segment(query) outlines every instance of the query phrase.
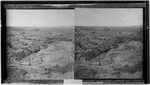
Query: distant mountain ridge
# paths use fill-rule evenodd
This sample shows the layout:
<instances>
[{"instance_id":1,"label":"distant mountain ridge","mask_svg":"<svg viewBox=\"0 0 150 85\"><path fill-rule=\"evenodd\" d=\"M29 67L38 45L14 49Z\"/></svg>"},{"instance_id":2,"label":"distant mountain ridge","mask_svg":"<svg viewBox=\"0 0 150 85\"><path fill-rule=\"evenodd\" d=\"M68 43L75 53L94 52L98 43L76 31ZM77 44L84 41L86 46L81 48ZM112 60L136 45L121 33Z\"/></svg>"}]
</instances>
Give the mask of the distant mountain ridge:
<instances>
[{"instance_id":1,"label":"distant mountain ridge","mask_svg":"<svg viewBox=\"0 0 150 85\"><path fill-rule=\"evenodd\" d=\"M101 27L102 28L140 28L144 26L141 25L134 25L130 26L74 26L77 27L90 28L97 28Z\"/></svg>"},{"instance_id":2,"label":"distant mountain ridge","mask_svg":"<svg viewBox=\"0 0 150 85\"><path fill-rule=\"evenodd\" d=\"M28 30L32 29L30 30L35 29L63 29L61 28L65 29L69 29L74 27L72 26L67 26L55 27L15 27L7 26L7 29L21 29Z\"/></svg>"}]
</instances>

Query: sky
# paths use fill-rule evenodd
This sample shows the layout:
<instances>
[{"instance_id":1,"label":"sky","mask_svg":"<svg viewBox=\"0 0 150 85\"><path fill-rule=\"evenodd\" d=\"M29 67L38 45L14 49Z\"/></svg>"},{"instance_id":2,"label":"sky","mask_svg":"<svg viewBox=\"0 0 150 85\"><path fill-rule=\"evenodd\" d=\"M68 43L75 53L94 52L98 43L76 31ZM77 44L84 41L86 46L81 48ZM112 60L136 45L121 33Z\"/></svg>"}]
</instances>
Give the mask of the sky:
<instances>
[{"instance_id":1,"label":"sky","mask_svg":"<svg viewBox=\"0 0 150 85\"><path fill-rule=\"evenodd\" d=\"M143 12L142 8L76 8L75 11L75 25L78 26L128 26L143 25Z\"/></svg>"},{"instance_id":2,"label":"sky","mask_svg":"<svg viewBox=\"0 0 150 85\"><path fill-rule=\"evenodd\" d=\"M75 8L75 10L71 9L55 10L55 9L36 10L15 10L13 9L7 10L7 26L24 27L51 27L70 26L128 26L143 25L143 12L142 8Z\"/></svg>"},{"instance_id":3,"label":"sky","mask_svg":"<svg viewBox=\"0 0 150 85\"><path fill-rule=\"evenodd\" d=\"M69 9L65 10L66 9L60 10L56 9L58 10L52 9L54 10L50 9L52 10L13 10L9 9L11 10L7 10L7 26L23 27L52 27L67 26L74 26L74 10Z\"/></svg>"}]
</instances>

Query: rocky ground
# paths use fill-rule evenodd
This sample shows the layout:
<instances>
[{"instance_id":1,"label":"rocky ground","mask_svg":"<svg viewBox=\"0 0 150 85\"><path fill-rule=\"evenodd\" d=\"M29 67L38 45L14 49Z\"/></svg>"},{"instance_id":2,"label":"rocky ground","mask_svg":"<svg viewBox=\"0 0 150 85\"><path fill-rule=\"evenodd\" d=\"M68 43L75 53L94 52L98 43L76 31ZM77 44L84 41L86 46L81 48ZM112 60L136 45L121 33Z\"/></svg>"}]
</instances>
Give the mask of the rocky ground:
<instances>
[{"instance_id":1,"label":"rocky ground","mask_svg":"<svg viewBox=\"0 0 150 85\"><path fill-rule=\"evenodd\" d=\"M125 29L122 30L118 28L120 30L114 29L100 29L100 30L92 28L91 29L87 29L82 27L77 27L75 33L78 35L74 38L76 39L75 46L75 54L76 52L75 59L75 78L82 79L141 79L142 77L142 70L143 48L142 39L139 33L140 33L141 30L137 28L137 29L132 28L127 30Z\"/></svg>"},{"instance_id":2,"label":"rocky ground","mask_svg":"<svg viewBox=\"0 0 150 85\"><path fill-rule=\"evenodd\" d=\"M75 33L73 30L67 31L61 29L53 30L44 29L42 30L21 30L15 29L9 30L7 36L8 36L7 40L8 60L7 66L8 70L8 77L7 81L10 82L22 80L46 80L50 79L51 80L76 79L102 79L106 78L110 79L114 78L133 79L138 79L142 78L142 68L143 50L142 37L141 38L142 33L141 30L136 28L131 30L129 28L120 30L120 28L114 29L110 29L106 28L99 30L92 27L88 29L81 27L79 29L75 29Z\"/></svg>"},{"instance_id":3,"label":"rocky ground","mask_svg":"<svg viewBox=\"0 0 150 85\"><path fill-rule=\"evenodd\" d=\"M12 81L27 80L48 80L46 79L54 80L73 79L74 77L73 65L74 57L74 52L73 54L74 46L72 42L72 41L67 40L69 41L64 40L60 41L54 41L55 38L51 39L39 36L35 36L39 34L37 33L36 33L25 31L11 31L8 33L12 34L8 39L8 65L7 63L8 69L8 77L7 81L14 82ZM68 38L69 37L65 37L61 36L61 37L66 38ZM52 36L50 35L49 35L50 37ZM48 41L49 39L49 43Z\"/></svg>"},{"instance_id":4,"label":"rocky ground","mask_svg":"<svg viewBox=\"0 0 150 85\"><path fill-rule=\"evenodd\" d=\"M113 49L108 52L104 55L103 54L89 61L82 62L82 64L77 64L76 69L79 69L79 71L75 72L76 76L80 75L79 79L80 78L112 78L126 78L128 79L133 78L137 79L138 78L142 78L142 64L141 66L142 60L142 43L137 41L132 41L128 43L122 45L116 49ZM125 46L128 46L132 48L128 48ZM127 49L129 50L124 50ZM91 75L86 75L89 74Z\"/></svg>"}]
</instances>

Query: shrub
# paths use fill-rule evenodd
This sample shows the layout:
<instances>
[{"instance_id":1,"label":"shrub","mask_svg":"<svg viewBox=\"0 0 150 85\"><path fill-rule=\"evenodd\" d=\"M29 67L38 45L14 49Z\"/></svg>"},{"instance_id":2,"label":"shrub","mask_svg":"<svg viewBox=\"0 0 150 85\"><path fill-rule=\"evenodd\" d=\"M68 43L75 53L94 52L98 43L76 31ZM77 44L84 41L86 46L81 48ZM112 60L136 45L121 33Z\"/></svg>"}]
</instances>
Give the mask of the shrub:
<instances>
[{"instance_id":1,"label":"shrub","mask_svg":"<svg viewBox=\"0 0 150 85\"><path fill-rule=\"evenodd\" d=\"M91 69L90 69L87 67L85 67L79 66L75 68L75 70L74 77L80 79L86 78L90 79L91 77L91 79L95 77L95 74L97 74L97 70Z\"/></svg>"},{"instance_id":2,"label":"shrub","mask_svg":"<svg viewBox=\"0 0 150 85\"><path fill-rule=\"evenodd\" d=\"M117 71L118 72L122 73L121 72L131 73L132 74L138 71L141 71L142 69L142 63L140 61L139 63L133 66L130 66L126 65L121 68L118 68L116 69Z\"/></svg>"},{"instance_id":3,"label":"shrub","mask_svg":"<svg viewBox=\"0 0 150 85\"><path fill-rule=\"evenodd\" d=\"M92 60L90 59L94 58L98 56L98 53L95 51L91 49L88 49L90 50L86 50L83 54L82 52L81 57L84 57L86 61L87 60Z\"/></svg>"},{"instance_id":4,"label":"shrub","mask_svg":"<svg viewBox=\"0 0 150 85\"><path fill-rule=\"evenodd\" d=\"M25 52L21 52L17 53L13 56L17 58L15 59L19 61L22 59L26 57L26 56Z\"/></svg>"},{"instance_id":5,"label":"shrub","mask_svg":"<svg viewBox=\"0 0 150 85\"><path fill-rule=\"evenodd\" d=\"M13 67L9 67L8 70L8 79L7 80L11 82L16 81L23 80L24 79L24 75L28 72L26 70L18 68Z\"/></svg>"}]
</instances>

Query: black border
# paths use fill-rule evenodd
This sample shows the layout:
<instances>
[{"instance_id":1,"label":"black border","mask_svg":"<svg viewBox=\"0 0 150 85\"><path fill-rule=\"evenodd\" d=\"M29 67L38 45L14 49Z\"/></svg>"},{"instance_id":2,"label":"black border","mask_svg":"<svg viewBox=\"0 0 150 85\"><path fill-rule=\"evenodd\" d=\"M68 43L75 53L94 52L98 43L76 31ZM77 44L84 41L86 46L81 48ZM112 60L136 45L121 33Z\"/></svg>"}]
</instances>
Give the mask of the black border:
<instances>
[{"instance_id":1,"label":"black border","mask_svg":"<svg viewBox=\"0 0 150 85\"><path fill-rule=\"evenodd\" d=\"M146 7L143 8L143 29L144 27L143 32L143 76L145 83L150 83L149 76L149 71L150 73L149 68L149 63L150 65L149 60L149 2L146 2Z\"/></svg>"},{"instance_id":2,"label":"black border","mask_svg":"<svg viewBox=\"0 0 150 85\"><path fill-rule=\"evenodd\" d=\"M7 51L6 46L6 31L7 33L6 24L6 10L9 9L74 9L76 7L85 7L83 6L78 6L80 4L100 4L103 6L97 6L97 5L92 8L96 8L115 8L143 8L143 79L83 79L83 82L86 81L84 82L95 81L93 82L97 81L101 82L106 81L120 81L120 82L124 81L138 82L149 83L149 47L148 49L149 45L149 2L147 1L1 1L1 17L2 21L1 22L2 26L1 33L1 52L1 59L2 71L1 69L2 78L1 76L2 82L0 83L5 83L5 81L7 78L7 68L6 61L7 63L6 54L7 54L6 51ZM74 6L62 7L42 7L44 6L38 7L24 7L26 8L18 7L7 7L5 6L9 4L13 4L14 6L16 5L27 4L25 5L38 4L40 6L42 4L71 4ZM144 4L145 5L140 5L140 4ZM78 5L76 5L77 3ZM118 5L119 4L121 5Z\"/></svg>"},{"instance_id":3,"label":"black border","mask_svg":"<svg viewBox=\"0 0 150 85\"><path fill-rule=\"evenodd\" d=\"M4 83L4 81L7 77L7 63L6 65L7 61L6 54L7 56L6 51L7 51L6 46L6 10L4 6L5 5L2 1L1 6L1 83Z\"/></svg>"},{"instance_id":4,"label":"black border","mask_svg":"<svg viewBox=\"0 0 150 85\"><path fill-rule=\"evenodd\" d=\"M79 1L57 1L53 0L55 1L1 1L4 2L6 4L25 4L23 3L30 4L76 4L89 3L145 3L145 1L81 1L83 0Z\"/></svg>"}]
</instances>

